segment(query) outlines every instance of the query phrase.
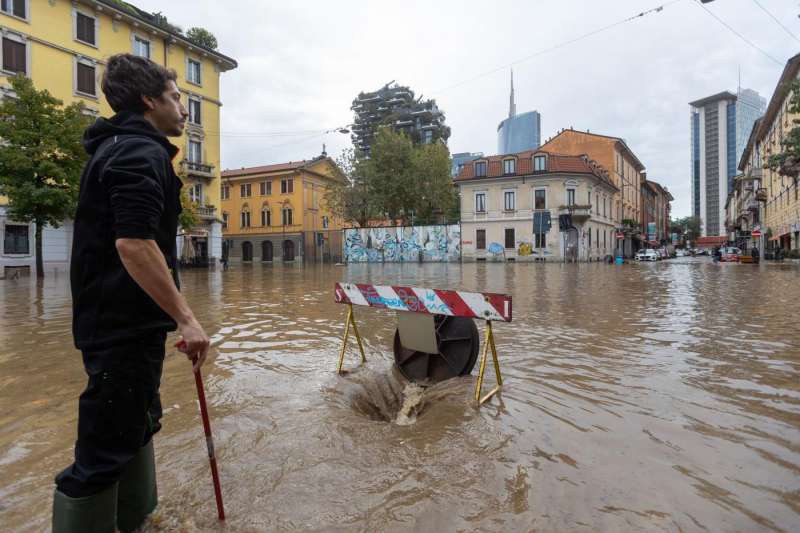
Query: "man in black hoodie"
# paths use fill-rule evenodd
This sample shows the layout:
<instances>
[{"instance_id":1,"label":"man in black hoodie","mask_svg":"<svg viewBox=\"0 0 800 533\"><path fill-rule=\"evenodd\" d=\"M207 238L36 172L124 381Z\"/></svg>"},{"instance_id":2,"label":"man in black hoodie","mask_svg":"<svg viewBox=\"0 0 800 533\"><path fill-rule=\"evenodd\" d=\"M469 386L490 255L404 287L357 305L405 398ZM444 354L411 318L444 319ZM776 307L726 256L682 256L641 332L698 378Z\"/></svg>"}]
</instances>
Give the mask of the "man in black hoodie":
<instances>
[{"instance_id":1,"label":"man in black hoodie","mask_svg":"<svg viewBox=\"0 0 800 533\"><path fill-rule=\"evenodd\" d=\"M73 333L76 347L81 351L89 383L79 399L78 431L74 463L57 476L53 515L53 532L113 532L116 526L123 532L135 530L157 504L152 436L160 429L161 410L159 389L167 332L179 329L186 353L197 369L204 362L210 341L178 289L176 241L181 184L170 162L179 150L165 137L182 135L187 113L181 102L175 73L141 57L123 54L109 58L101 87L115 114L111 119L100 118L84 134L84 144L91 157L83 172L75 221L70 273L73 303Z\"/></svg>"}]
</instances>

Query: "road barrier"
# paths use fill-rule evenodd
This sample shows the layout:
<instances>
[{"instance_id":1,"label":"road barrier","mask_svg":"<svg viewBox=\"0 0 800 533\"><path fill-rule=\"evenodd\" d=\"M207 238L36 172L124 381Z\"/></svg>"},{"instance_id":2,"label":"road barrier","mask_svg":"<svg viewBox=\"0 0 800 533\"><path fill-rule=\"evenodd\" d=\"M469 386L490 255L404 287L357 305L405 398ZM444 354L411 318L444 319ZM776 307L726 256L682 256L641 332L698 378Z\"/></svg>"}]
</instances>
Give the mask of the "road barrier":
<instances>
[{"instance_id":1,"label":"road barrier","mask_svg":"<svg viewBox=\"0 0 800 533\"><path fill-rule=\"evenodd\" d=\"M512 298L508 295L422 288L416 287L342 283L335 283L335 303L346 304L348 309L337 371L341 375L351 326L360 351L362 365L366 360L362 340L355 321L353 306L357 305L398 312L398 327L395 337L395 362L404 374L412 379L424 377L436 381L470 373L474 365L478 347L477 330L472 319L484 320L486 325L479 373L475 390L475 400L482 405L502 388L502 380L492 326L493 321L512 322ZM481 399L481 391L490 348L497 381L497 386ZM476 331L471 335L470 328Z\"/></svg>"}]
</instances>

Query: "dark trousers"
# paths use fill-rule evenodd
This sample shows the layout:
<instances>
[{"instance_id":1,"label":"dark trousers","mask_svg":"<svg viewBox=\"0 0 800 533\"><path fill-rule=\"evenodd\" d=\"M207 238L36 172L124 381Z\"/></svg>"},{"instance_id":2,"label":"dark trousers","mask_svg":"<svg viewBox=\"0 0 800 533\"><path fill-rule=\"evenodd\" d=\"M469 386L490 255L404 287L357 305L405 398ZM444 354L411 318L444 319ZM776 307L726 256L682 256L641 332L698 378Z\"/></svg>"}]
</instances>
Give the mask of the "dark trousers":
<instances>
[{"instance_id":1,"label":"dark trousers","mask_svg":"<svg viewBox=\"0 0 800 533\"><path fill-rule=\"evenodd\" d=\"M124 467L161 427L159 422L162 415L159 389L165 351L166 333L149 334L141 339L109 348L82 352L84 366L88 377L88 384L79 401L78 436L75 447L75 462L56 476L57 489L69 497L78 498L98 493L118 480Z\"/></svg>"}]
</instances>

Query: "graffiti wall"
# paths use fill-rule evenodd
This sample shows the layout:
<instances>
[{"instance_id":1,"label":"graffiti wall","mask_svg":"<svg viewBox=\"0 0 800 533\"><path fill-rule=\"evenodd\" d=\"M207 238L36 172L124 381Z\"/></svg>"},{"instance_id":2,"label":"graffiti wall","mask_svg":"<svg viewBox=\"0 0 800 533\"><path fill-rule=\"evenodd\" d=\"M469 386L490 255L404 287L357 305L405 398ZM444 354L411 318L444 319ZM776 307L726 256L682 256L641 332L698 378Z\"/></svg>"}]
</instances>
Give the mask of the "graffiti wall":
<instances>
[{"instance_id":1,"label":"graffiti wall","mask_svg":"<svg viewBox=\"0 0 800 533\"><path fill-rule=\"evenodd\" d=\"M460 260L460 225L434 225L428 226L365 228L344 229L344 256L346 262L443 262Z\"/></svg>"}]
</instances>

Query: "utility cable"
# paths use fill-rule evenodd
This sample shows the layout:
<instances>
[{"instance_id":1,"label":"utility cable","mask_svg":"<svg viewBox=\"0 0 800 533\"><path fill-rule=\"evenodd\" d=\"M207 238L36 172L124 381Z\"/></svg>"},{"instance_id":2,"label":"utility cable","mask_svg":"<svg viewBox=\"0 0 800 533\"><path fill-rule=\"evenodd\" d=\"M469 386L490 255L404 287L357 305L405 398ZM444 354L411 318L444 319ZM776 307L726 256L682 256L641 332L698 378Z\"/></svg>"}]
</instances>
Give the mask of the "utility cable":
<instances>
[{"instance_id":1,"label":"utility cable","mask_svg":"<svg viewBox=\"0 0 800 533\"><path fill-rule=\"evenodd\" d=\"M466 84L507 69L521 63L590 37L651 14L661 12L666 8L683 0L672 0L668 2L605 26L552 46L533 53L504 65L482 73L470 78L435 91L434 94L438 94L461 86Z\"/></svg>"},{"instance_id":2,"label":"utility cable","mask_svg":"<svg viewBox=\"0 0 800 533\"><path fill-rule=\"evenodd\" d=\"M741 34L697 0L695 3L708 13L712 17L743 41L755 49L774 62L779 65L783 65L783 62L780 61L772 56L767 52L745 37Z\"/></svg>"},{"instance_id":3,"label":"utility cable","mask_svg":"<svg viewBox=\"0 0 800 533\"><path fill-rule=\"evenodd\" d=\"M795 40L800 42L800 38L799 38L786 26L757 0L753 0L753 2L771 18L789 35Z\"/></svg>"}]
</instances>

